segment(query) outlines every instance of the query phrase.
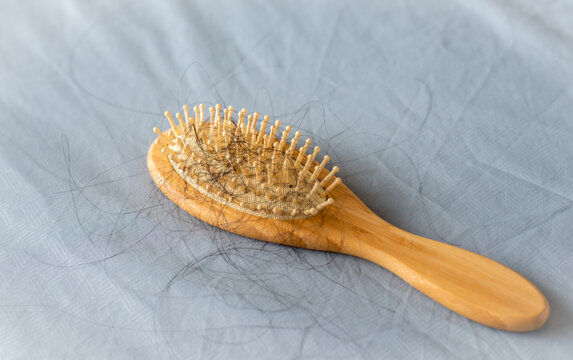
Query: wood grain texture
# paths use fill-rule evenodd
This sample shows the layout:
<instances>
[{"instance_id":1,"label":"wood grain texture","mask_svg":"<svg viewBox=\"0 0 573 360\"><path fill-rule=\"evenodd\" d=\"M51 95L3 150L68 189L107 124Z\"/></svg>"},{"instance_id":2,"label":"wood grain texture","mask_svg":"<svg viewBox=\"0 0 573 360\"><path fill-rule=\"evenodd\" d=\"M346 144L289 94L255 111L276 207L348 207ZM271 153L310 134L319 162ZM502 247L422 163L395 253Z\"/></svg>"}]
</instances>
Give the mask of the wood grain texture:
<instances>
[{"instance_id":1,"label":"wood grain texture","mask_svg":"<svg viewBox=\"0 0 573 360\"><path fill-rule=\"evenodd\" d=\"M414 235L395 227L381 219L365 206L352 191L342 184L332 192L335 202L315 216L298 220L280 220L264 218L243 213L209 199L195 190L174 172L168 160L161 152L161 136L149 149L147 160L149 171L156 184L166 196L187 212L203 221L227 231L255 239L296 247L349 254L369 260L382 266L391 271L420 291L444 306L459 314L484 325L508 331L530 331L538 328L546 322L549 314L549 305L543 294L529 281L504 265L477 254L446 244Z\"/></svg>"}]
</instances>

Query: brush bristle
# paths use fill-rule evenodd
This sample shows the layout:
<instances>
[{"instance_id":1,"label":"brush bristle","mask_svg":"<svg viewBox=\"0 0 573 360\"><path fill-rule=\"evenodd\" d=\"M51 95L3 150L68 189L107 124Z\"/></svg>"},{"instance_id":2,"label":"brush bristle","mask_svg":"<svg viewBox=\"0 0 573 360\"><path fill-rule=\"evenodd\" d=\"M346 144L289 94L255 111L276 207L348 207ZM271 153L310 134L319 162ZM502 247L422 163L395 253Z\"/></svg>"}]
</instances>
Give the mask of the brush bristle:
<instances>
[{"instance_id":1,"label":"brush bristle","mask_svg":"<svg viewBox=\"0 0 573 360\"><path fill-rule=\"evenodd\" d=\"M162 151L168 158L175 171L192 187L211 199L237 210L262 217L290 220L313 216L335 201L329 194L341 180L333 175L339 170L336 166L326 176L325 166L329 159L327 154L319 164L315 159L321 149L317 146L311 154L306 153L311 141L309 138L300 149L296 149L296 145L301 135L297 130L287 147L288 137L292 129L289 125L279 134L280 121L276 120L270 129L270 134L265 131L270 118L265 115L257 131L258 112L247 116L245 109L239 110L236 123L233 119L233 106L223 110L221 115L221 104L209 108L210 122L205 121L204 104L193 108L195 117L190 113L187 105L183 106L185 119L180 113L175 114L180 125L176 125L170 113L166 110L165 115L173 129L163 133L154 128L156 133L166 137Z\"/></svg>"}]
</instances>

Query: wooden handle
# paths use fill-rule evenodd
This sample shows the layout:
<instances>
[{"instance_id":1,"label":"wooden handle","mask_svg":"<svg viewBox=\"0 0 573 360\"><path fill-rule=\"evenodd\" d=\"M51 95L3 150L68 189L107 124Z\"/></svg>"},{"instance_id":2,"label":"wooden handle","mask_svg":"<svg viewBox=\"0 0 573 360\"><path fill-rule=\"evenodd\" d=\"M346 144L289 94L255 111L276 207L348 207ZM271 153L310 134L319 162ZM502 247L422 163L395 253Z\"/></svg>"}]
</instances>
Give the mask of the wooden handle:
<instances>
[{"instance_id":1,"label":"wooden handle","mask_svg":"<svg viewBox=\"0 0 573 360\"><path fill-rule=\"evenodd\" d=\"M536 329L544 324L549 314L549 305L543 294L529 281L514 271L503 265L485 257L460 248L411 234L378 219L379 231L373 232L371 227L368 231L356 234L359 238L354 243L359 244L350 251L354 255L370 260L388 269L437 302L459 314L487 326L509 331L528 331Z\"/></svg>"}]
</instances>

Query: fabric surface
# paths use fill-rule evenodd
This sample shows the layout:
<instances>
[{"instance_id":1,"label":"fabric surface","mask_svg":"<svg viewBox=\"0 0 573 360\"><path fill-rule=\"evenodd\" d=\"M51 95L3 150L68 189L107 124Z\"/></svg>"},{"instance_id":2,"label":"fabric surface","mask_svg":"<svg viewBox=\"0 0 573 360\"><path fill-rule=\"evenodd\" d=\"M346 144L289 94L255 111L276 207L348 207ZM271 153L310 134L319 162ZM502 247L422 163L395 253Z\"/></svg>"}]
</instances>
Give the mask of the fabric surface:
<instances>
[{"instance_id":1,"label":"fabric surface","mask_svg":"<svg viewBox=\"0 0 573 360\"><path fill-rule=\"evenodd\" d=\"M330 359L334 358L481 359L570 359L573 355L573 245L573 160L573 4L569 1L257 1L104 1L3 1L0 6L0 276L0 359ZM356 258L271 245L218 231L178 209L156 189L146 169L145 154L155 136L152 127L168 128L162 112L200 103L230 105L270 115L296 127L331 156L344 182L379 216L405 230L477 252L513 268L537 285L547 297L552 311L546 326L536 332L519 334L490 329L450 312L379 266Z\"/></svg>"}]
</instances>

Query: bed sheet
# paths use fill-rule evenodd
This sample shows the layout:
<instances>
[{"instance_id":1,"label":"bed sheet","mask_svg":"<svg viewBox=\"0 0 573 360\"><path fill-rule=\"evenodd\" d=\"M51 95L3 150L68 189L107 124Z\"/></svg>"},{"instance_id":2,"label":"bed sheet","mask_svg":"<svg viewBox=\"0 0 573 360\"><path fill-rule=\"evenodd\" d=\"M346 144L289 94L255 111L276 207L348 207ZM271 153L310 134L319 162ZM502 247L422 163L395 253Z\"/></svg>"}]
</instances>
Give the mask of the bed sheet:
<instances>
[{"instance_id":1,"label":"bed sheet","mask_svg":"<svg viewBox=\"0 0 573 360\"><path fill-rule=\"evenodd\" d=\"M227 1L2 1L0 9L0 287L0 359L331 359L336 358L395 359L570 359L573 355L573 245L573 162L573 4L569 1ZM509 333L481 326L443 308L383 268L358 258L271 245L218 231L179 210L157 190L147 172L145 158L155 127L168 128L162 111L176 111L182 104L221 103L270 115L296 127L330 154L345 183L378 215L405 230L483 254L520 272L545 292L553 311L545 327L530 333Z\"/></svg>"}]
</instances>

